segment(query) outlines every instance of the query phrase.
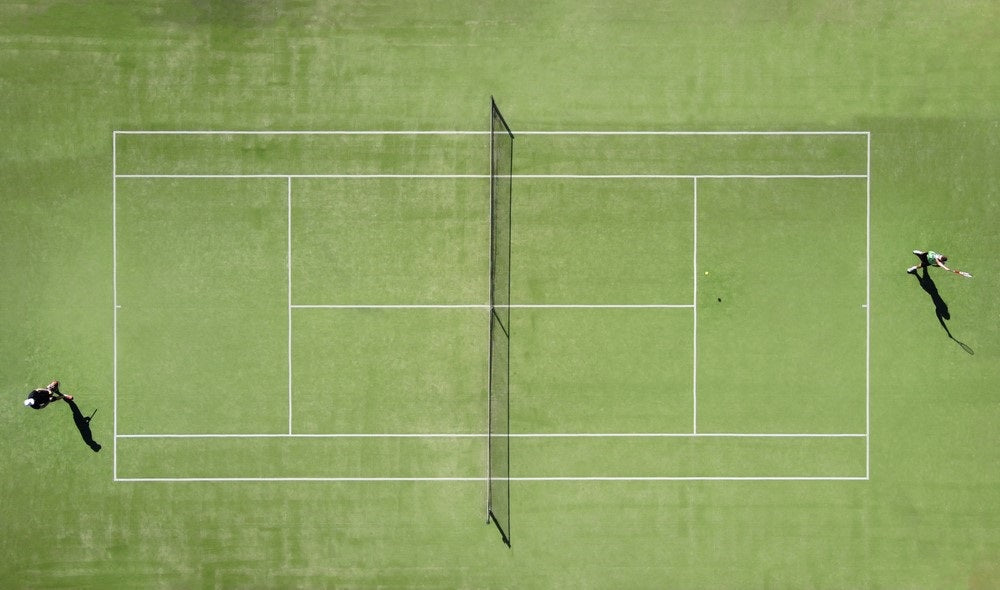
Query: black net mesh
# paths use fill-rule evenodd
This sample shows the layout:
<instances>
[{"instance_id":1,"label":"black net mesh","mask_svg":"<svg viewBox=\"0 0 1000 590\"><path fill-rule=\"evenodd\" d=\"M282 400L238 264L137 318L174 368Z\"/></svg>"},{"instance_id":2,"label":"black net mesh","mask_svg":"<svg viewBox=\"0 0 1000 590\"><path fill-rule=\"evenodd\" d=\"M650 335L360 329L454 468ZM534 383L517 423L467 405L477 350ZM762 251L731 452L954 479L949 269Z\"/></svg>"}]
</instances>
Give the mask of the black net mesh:
<instances>
[{"instance_id":1,"label":"black net mesh","mask_svg":"<svg viewBox=\"0 0 1000 590\"><path fill-rule=\"evenodd\" d=\"M508 335L504 330L496 314L491 314L490 375L489 452L489 513L491 518L499 528L505 542L510 545L510 509L509 490L510 486L509 419L509 352L510 340Z\"/></svg>"},{"instance_id":2,"label":"black net mesh","mask_svg":"<svg viewBox=\"0 0 1000 590\"><path fill-rule=\"evenodd\" d=\"M491 307L497 314L505 328L509 328L510 278L511 220L513 136L494 102L492 108L491 155Z\"/></svg>"},{"instance_id":3,"label":"black net mesh","mask_svg":"<svg viewBox=\"0 0 1000 590\"><path fill-rule=\"evenodd\" d=\"M509 490L510 486L509 425L510 275L513 135L496 105L491 98L491 132L490 137L491 159L490 187L491 209L490 304L489 407L488 441L489 447L488 488L488 514L500 531L505 543L510 544L510 511Z\"/></svg>"}]
</instances>

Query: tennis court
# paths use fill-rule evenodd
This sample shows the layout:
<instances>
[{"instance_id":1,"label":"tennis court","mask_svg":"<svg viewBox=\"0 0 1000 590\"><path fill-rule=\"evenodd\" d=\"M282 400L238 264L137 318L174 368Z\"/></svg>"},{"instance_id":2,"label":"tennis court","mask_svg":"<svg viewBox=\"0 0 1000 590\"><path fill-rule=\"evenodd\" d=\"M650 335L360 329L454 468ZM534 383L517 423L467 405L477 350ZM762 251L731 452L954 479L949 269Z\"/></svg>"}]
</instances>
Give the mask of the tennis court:
<instances>
[{"instance_id":1,"label":"tennis court","mask_svg":"<svg viewBox=\"0 0 1000 590\"><path fill-rule=\"evenodd\" d=\"M0 364L4 381L0 580L16 588L712 588L1000 588L1000 447L996 446L1000 345L997 269L1000 105L995 99L1000 4L984 0L885 2L328 2L314 0L70 2L0 2L0 177ZM937 251L975 278L934 270L919 280L907 273L916 249ZM36 411L21 406L24 393L55 380L77 401ZM514 133L508 165L495 115L486 112L492 95Z\"/></svg>"},{"instance_id":2,"label":"tennis court","mask_svg":"<svg viewBox=\"0 0 1000 590\"><path fill-rule=\"evenodd\" d=\"M480 132L126 133L114 133L116 269L116 434L114 478L119 481L394 480L482 480L486 479L489 237L488 137ZM868 475L868 281L869 133L516 133L511 232L510 479L520 480L659 479L866 479ZM822 268L832 252L840 263L835 272ZM778 210L782 225L758 215ZM627 162L608 158L614 153L633 154Z\"/></svg>"}]
</instances>

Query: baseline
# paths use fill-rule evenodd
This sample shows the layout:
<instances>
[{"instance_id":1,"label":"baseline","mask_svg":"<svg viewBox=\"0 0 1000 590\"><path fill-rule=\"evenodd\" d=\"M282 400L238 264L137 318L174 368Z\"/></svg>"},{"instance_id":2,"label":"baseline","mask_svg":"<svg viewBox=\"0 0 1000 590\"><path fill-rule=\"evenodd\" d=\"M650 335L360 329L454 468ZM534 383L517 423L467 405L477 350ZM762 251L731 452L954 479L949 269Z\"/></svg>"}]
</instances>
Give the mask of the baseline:
<instances>
[{"instance_id":1,"label":"baseline","mask_svg":"<svg viewBox=\"0 0 1000 590\"><path fill-rule=\"evenodd\" d=\"M127 439L208 438L484 438L490 436L486 433L287 433L150 433L117 434L116 438ZM507 436L514 438L702 438L866 438L866 433L706 433L511 433Z\"/></svg>"},{"instance_id":2,"label":"baseline","mask_svg":"<svg viewBox=\"0 0 1000 590\"><path fill-rule=\"evenodd\" d=\"M204 179L284 179L288 178L301 179L490 179L488 174L315 174L277 173L255 174L206 174L202 173L172 174L148 173L150 174L115 174L116 179L183 179L187 178ZM552 179L567 180L584 179L607 180L652 179L692 180L703 179L865 179L869 177L864 174L513 174L512 179Z\"/></svg>"},{"instance_id":3,"label":"baseline","mask_svg":"<svg viewBox=\"0 0 1000 590\"><path fill-rule=\"evenodd\" d=\"M235 477L231 478L191 477L165 478L155 477L146 478L138 477L117 478L117 482L143 483L173 483L260 482L438 482L473 482L481 484L485 478L479 477L314 477ZM664 481L814 481L868 481L868 477L860 476L746 476L717 476L640 476L632 477L604 476L584 477L512 477L508 480L515 482L641 482Z\"/></svg>"},{"instance_id":4,"label":"baseline","mask_svg":"<svg viewBox=\"0 0 1000 590\"><path fill-rule=\"evenodd\" d=\"M114 130L114 135L480 135L489 136L491 131L475 130ZM707 131L661 130L616 130L606 131L596 130L592 131L580 130L528 130L518 131L517 135L622 135L626 136L661 135L695 136L732 135L757 135L766 136L797 135L868 135L871 131L849 130L800 130L778 131L731 130Z\"/></svg>"}]
</instances>

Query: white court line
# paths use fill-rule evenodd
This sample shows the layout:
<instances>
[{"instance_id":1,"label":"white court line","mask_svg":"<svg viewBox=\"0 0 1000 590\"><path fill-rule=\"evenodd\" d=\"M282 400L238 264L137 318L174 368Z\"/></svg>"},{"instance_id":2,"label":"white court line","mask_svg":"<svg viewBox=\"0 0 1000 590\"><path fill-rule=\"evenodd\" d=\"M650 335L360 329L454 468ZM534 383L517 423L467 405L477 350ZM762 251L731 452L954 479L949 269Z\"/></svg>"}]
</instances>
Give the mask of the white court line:
<instances>
[{"instance_id":1,"label":"white court line","mask_svg":"<svg viewBox=\"0 0 1000 590\"><path fill-rule=\"evenodd\" d=\"M289 307L292 309L459 309L463 308L484 309L489 309L489 304L296 304Z\"/></svg>"},{"instance_id":2,"label":"white court line","mask_svg":"<svg viewBox=\"0 0 1000 590\"><path fill-rule=\"evenodd\" d=\"M275 438L457 438L487 438L489 433L332 433L318 434L297 433L293 434L275 433L196 433L189 434L172 433L166 434L117 434L116 438L129 439L212 439L243 438L252 439ZM866 438L866 433L509 433L510 438Z\"/></svg>"},{"instance_id":3,"label":"white court line","mask_svg":"<svg viewBox=\"0 0 1000 590\"><path fill-rule=\"evenodd\" d=\"M524 309L539 308L575 308L594 309L609 308L613 309L626 308L630 309L635 308L674 309L691 309L695 307L693 304L510 304L510 308Z\"/></svg>"},{"instance_id":4,"label":"white court line","mask_svg":"<svg viewBox=\"0 0 1000 590\"><path fill-rule=\"evenodd\" d=\"M489 179L490 175L476 174L298 174L280 173L252 174L203 174L199 173L181 174L154 174L116 174L116 178L123 179L284 179L288 178L311 179ZM516 180L562 179L560 180L589 179L593 180L666 179L688 180L699 179L864 179L868 177L864 174L515 174L510 177Z\"/></svg>"},{"instance_id":5,"label":"white court line","mask_svg":"<svg viewBox=\"0 0 1000 590\"><path fill-rule=\"evenodd\" d=\"M399 135L404 136L439 135L489 135L490 131L474 130L117 130L113 133L120 135L310 135L385 136Z\"/></svg>"},{"instance_id":6,"label":"white court line","mask_svg":"<svg viewBox=\"0 0 1000 590\"><path fill-rule=\"evenodd\" d=\"M117 287L118 279L117 216L117 134L114 134L112 144L112 211L113 281L113 378L113 431L114 437L112 449L113 461L112 460L113 481L117 481L117 467L118 409L118 313L119 309Z\"/></svg>"},{"instance_id":7,"label":"white court line","mask_svg":"<svg viewBox=\"0 0 1000 590\"><path fill-rule=\"evenodd\" d=\"M379 173L373 174L291 174L287 173L237 174L206 174L193 173L189 174L118 174L116 178L129 179L183 179L187 178L202 179L284 179L288 178L307 179L489 179L490 175L476 174L383 174Z\"/></svg>"},{"instance_id":8,"label":"white court line","mask_svg":"<svg viewBox=\"0 0 1000 590\"><path fill-rule=\"evenodd\" d=\"M697 254L698 234L698 178L693 179L693 248L693 299L696 305L698 299L698 258ZM697 328L698 324L697 307L693 305L693 339L692 382L693 409L692 424L692 432L696 434L698 431L697 426L698 422L697 411L698 400L697 397L697 353L698 349Z\"/></svg>"},{"instance_id":9,"label":"white court line","mask_svg":"<svg viewBox=\"0 0 1000 590\"><path fill-rule=\"evenodd\" d=\"M293 309L442 309L463 308L486 309L491 307L487 304L307 304L301 305L297 304L289 306ZM519 309L553 308L568 309L576 308L583 309L628 309L641 308L664 309L688 309L693 308L694 304L513 304L504 307Z\"/></svg>"},{"instance_id":10,"label":"white court line","mask_svg":"<svg viewBox=\"0 0 1000 590\"><path fill-rule=\"evenodd\" d=\"M482 477L350 477L185 477L173 478L153 477L147 478L138 477L134 478L119 478L118 482L178 483L231 482L449 482L469 482L474 481L480 484L484 481Z\"/></svg>"},{"instance_id":11,"label":"white court line","mask_svg":"<svg viewBox=\"0 0 1000 590\"><path fill-rule=\"evenodd\" d=\"M871 328L871 136L869 131L866 141L866 281L866 301L865 305L866 321L866 353L865 357L866 373L866 418L865 422L866 444L866 478L870 477L870 470L871 462L870 458L871 386L870 370Z\"/></svg>"},{"instance_id":12,"label":"white court line","mask_svg":"<svg viewBox=\"0 0 1000 590\"><path fill-rule=\"evenodd\" d=\"M288 430L290 435L293 431L293 374L292 365L293 361L292 346L293 337L292 318L292 203L292 178L288 176L287 183L287 268L288 336L287 348L288 358Z\"/></svg>"},{"instance_id":13,"label":"white court line","mask_svg":"<svg viewBox=\"0 0 1000 590\"><path fill-rule=\"evenodd\" d=\"M489 135L491 131L475 130L114 130L114 134L119 135L416 135ZM699 131L669 130L614 130L610 131L562 130L527 130L515 132L515 137L519 135L557 135L604 136L610 135L633 136L788 136L867 135L869 131L845 130L819 131L764 131L742 130Z\"/></svg>"},{"instance_id":14,"label":"white court line","mask_svg":"<svg viewBox=\"0 0 1000 590\"><path fill-rule=\"evenodd\" d=\"M511 481L529 482L560 481L589 481L593 482L606 481L610 482L639 481L867 481L867 477L863 476L569 476L567 477L510 477Z\"/></svg>"},{"instance_id":15,"label":"white court line","mask_svg":"<svg viewBox=\"0 0 1000 590\"><path fill-rule=\"evenodd\" d=\"M740 174L735 174L526 174L512 175L512 179L610 179L614 180L633 179L673 179L686 180L709 179L862 179L867 177L863 174Z\"/></svg>"},{"instance_id":16,"label":"white court line","mask_svg":"<svg viewBox=\"0 0 1000 590\"><path fill-rule=\"evenodd\" d=\"M614 131L538 131L528 130L515 132L515 137L519 135L569 135L592 136L723 136L834 136L853 135L857 136L866 135L867 131L848 130L814 131L805 130L801 131L763 131L741 130L700 131L668 130L632 131L628 130Z\"/></svg>"},{"instance_id":17,"label":"white court line","mask_svg":"<svg viewBox=\"0 0 1000 590\"><path fill-rule=\"evenodd\" d=\"M566 477L515 477L505 478L512 482L642 482L665 481L834 481L868 481L866 476L568 476ZM168 478L140 478L119 478L118 482L149 483L201 483L224 482L474 482L482 484L483 477L230 477L190 477Z\"/></svg>"}]
</instances>

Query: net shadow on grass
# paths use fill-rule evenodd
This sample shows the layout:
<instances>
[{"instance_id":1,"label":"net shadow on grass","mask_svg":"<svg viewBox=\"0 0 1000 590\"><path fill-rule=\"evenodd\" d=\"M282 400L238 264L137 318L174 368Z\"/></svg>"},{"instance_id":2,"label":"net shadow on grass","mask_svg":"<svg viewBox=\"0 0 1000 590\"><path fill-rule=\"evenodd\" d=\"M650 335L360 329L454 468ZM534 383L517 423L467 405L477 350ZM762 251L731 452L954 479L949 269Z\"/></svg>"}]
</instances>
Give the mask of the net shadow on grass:
<instances>
[{"instance_id":1,"label":"net shadow on grass","mask_svg":"<svg viewBox=\"0 0 1000 590\"><path fill-rule=\"evenodd\" d=\"M967 353L971 355L975 354L974 350L969 346L954 337L945 321L951 319L950 312L947 304L943 299L940 294L935 283L929 274L929 267L923 267L923 276L918 270L911 273L916 276L921 287L930 296L935 307L935 312L937 319L949 338L955 342Z\"/></svg>"}]
</instances>

